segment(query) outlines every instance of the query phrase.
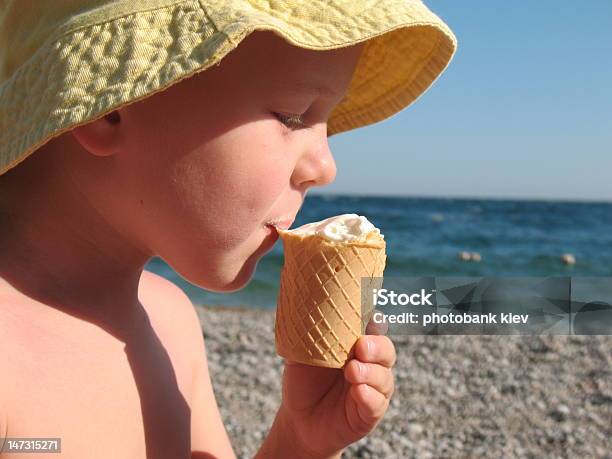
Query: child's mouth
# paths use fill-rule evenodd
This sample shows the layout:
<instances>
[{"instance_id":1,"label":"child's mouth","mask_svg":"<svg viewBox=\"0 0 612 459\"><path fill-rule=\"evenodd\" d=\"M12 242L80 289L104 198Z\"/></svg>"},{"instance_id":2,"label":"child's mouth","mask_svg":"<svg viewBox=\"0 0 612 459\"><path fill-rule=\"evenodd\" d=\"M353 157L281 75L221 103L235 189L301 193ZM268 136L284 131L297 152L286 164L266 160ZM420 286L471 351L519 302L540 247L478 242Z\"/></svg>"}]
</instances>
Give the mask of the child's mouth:
<instances>
[{"instance_id":1,"label":"child's mouth","mask_svg":"<svg viewBox=\"0 0 612 459\"><path fill-rule=\"evenodd\" d=\"M275 221L268 222L267 221L266 226L274 228L276 231L280 229L285 230L289 229L292 224L294 220L292 219L287 219L289 220Z\"/></svg>"}]
</instances>

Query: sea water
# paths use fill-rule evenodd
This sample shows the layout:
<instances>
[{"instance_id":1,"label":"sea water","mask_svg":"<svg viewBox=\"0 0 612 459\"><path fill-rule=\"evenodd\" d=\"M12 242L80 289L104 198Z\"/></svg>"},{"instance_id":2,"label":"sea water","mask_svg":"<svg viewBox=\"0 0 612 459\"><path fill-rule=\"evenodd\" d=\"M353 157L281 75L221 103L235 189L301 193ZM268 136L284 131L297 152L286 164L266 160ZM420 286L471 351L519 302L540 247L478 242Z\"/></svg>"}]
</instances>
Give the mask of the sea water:
<instances>
[{"instance_id":1,"label":"sea water","mask_svg":"<svg viewBox=\"0 0 612 459\"><path fill-rule=\"evenodd\" d=\"M365 216L382 231L387 243L387 265L384 276L530 276L612 276L612 203L428 198L331 196L316 195L307 197L293 227L339 214L354 213ZM185 290L195 304L274 308L278 291L280 273L283 260L282 243L279 239L268 254L262 258L251 281L243 290L227 294L208 292L185 281L159 258L153 258L145 268L165 276ZM459 260L459 251L478 252L482 258L480 262ZM575 265L564 265L560 258L563 253L572 253L576 259Z\"/></svg>"}]
</instances>

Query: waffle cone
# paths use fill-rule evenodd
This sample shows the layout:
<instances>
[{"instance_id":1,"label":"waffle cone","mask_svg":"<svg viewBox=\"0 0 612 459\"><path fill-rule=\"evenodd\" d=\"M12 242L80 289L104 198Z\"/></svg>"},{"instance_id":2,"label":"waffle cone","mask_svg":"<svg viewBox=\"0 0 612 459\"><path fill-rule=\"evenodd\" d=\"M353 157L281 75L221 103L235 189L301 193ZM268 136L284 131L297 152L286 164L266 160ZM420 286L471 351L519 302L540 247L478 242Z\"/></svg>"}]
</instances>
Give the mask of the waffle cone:
<instances>
[{"instance_id":1,"label":"waffle cone","mask_svg":"<svg viewBox=\"0 0 612 459\"><path fill-rule=\"evenodd\" d=\"M284 246L285 263L282 270L275 325L275 340L277 353L286 359L306 364L334 368L342 368L349 357L356 341L364 333L373 309L362 306L368 303L362 300L362 283L367 282L366 287L380 288L386 259L384 238L374 232L369 233L365 241L338 243L328 241L318 236L305 236L279 230Z\"/></svg>"}]
</instances>

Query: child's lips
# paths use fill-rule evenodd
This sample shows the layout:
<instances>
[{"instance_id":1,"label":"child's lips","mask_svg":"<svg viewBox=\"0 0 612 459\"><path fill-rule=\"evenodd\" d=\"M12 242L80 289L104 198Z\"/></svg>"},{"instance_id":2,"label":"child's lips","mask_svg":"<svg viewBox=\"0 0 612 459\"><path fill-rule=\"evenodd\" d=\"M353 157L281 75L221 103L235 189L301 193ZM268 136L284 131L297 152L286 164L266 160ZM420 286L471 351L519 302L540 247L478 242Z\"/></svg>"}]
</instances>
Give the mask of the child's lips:
<instances>
[{"instance_id":1,"label":"child's lips","mask_svg":"<svg viewBox=\"0 0 612 459\"><path fill-rule=\"evenodd\" d=\"M266 223L267 226L269 226L273 227L278 230L279 229L285 230L289 229L292 224L294 220L292 217L291 219L281 220L274 220Z\"/></svg>"}]
</instances>

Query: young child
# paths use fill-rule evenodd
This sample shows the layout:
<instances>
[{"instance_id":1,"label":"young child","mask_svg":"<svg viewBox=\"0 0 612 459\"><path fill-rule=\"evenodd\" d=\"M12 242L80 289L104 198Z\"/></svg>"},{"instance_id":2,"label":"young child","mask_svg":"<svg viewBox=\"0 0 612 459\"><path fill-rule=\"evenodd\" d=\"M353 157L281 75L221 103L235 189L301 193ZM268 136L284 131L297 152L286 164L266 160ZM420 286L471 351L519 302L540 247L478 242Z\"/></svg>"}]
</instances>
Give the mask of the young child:
<instances>
[{"instance_id":1,"label":"young child","mask_svg":"<svg viewBox=\"0 0 612 459\"><path fill-rule=\"evenodd\" d=\"M216 403L207 366L205 345L197 315L188 297L172 283L143 269L150 257L160 256L185 279L211 291L234 291L247 285L259 261L279 237L270 222L289 227L311 187L329 184L337 174L327 136L385 119L414 101L442 72L454 54L456 40L445 24L418 1L278 2L204 0L74 1L43 0L36 2L5 1L0 6L0 266L0 359L0 439L61 438L61 458L235 458ZM340 457L344 448L372 431L384 415L393 391L393 342L371 329L355 344L355 356L341 371L284 362L282 403L257 457L323 458ZM5 442L2 458L28 457Z\"/></svg>"}]
</instances>

